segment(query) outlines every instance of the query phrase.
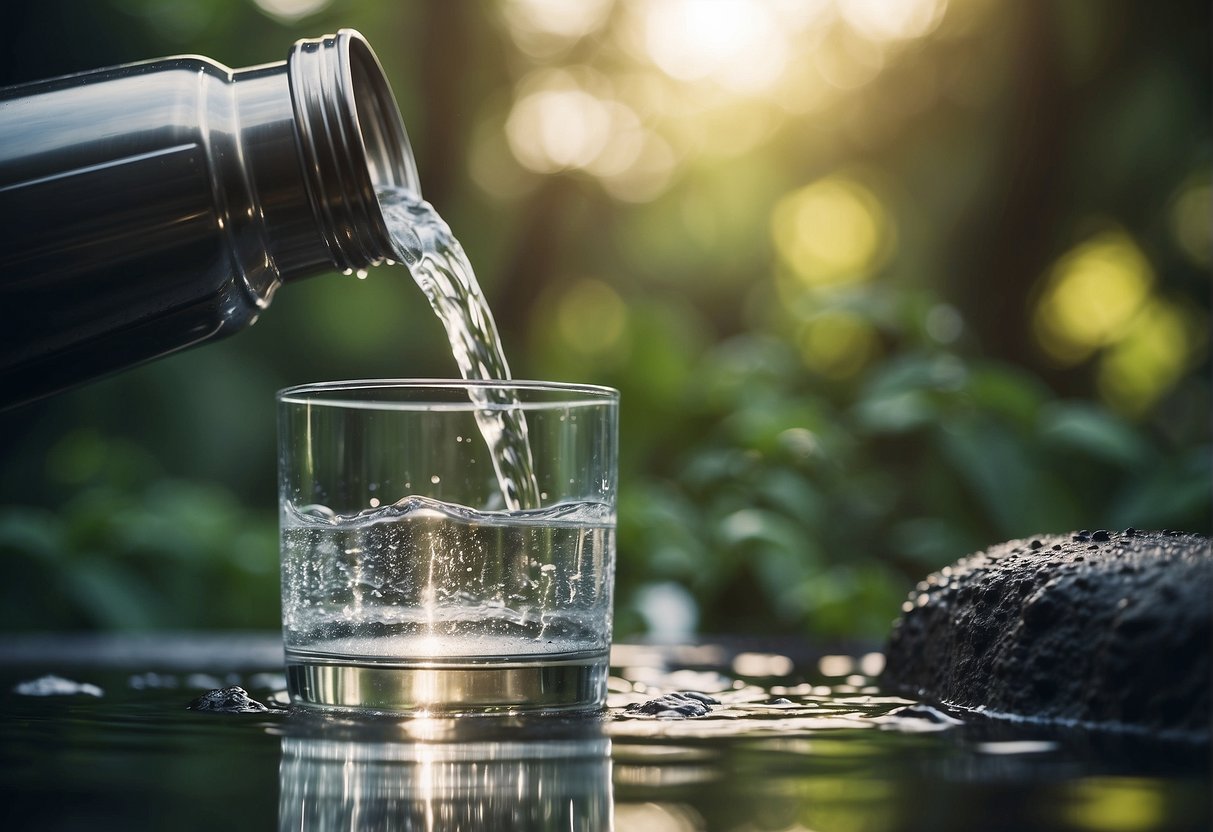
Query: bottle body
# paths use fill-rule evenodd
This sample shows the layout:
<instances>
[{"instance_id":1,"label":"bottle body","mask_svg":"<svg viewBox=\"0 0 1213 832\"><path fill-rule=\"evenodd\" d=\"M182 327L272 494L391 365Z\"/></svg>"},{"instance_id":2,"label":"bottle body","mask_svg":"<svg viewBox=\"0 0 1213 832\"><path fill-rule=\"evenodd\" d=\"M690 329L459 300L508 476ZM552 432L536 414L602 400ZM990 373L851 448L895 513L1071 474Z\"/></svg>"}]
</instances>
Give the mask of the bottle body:
<instances>
[{"instance_id":1,"label":"bottle body","mask_svg":"<svg viewBox=\"0 0 1213 832\"><path fill-rule=\"evenodd\" d=\"M338 268L365 268L390 252L373 192L387 183L416 189L416 175L398 111L372 52L358 34L346 30L336 36L298 43L287 62L235 72L202 57L169 58L0 90L0 407L31 400L100 375L238 331L254 322L282 283Z\"/></svg>"}]
</instances>

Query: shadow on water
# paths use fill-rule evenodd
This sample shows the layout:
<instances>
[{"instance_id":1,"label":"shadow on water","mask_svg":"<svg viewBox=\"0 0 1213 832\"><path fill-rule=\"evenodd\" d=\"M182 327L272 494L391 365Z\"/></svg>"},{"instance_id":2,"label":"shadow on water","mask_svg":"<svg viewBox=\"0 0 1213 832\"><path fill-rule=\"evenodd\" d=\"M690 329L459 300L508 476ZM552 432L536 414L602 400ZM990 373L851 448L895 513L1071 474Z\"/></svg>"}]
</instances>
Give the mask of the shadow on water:
<instances>
[{"instance_id":1,"label":"shadow on water","mask_svg":"<svg viewBox=\"0 0 1213 832\"><path fill-rule=\"evenodd\" d=\"M956 718L928 705L886 695L871 682L878 656L820 658L708 648L620 648L614 655L608 712L587 717L438 719L319 715L282 710L253 714L195 713L184 707L205 688L238 683L266 702L282 688L272 636L241 659L216 647L220 639L205 636L196 646L150 642L139 650L55 649L48 643L22 657L9 644L0 649L0 780L7 828L69 829L173 828L598 830L774 830L828 832L900 830L1202 830L1211 827L1209 744L1157 743L1145 738ZM628 713L625 706L677 690L696 690L720 701L704 716L680 720ZM13 687L46 671L98 687L102 695L32 696L15 694Z\"/></svg>"}]
</instances>

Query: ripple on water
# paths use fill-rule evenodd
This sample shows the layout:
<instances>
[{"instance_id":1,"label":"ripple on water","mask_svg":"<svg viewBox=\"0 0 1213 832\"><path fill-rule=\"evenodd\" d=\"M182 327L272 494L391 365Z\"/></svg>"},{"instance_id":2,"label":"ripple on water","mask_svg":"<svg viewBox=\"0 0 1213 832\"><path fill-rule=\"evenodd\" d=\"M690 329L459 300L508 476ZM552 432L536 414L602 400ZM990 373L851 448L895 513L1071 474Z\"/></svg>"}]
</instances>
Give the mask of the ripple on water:
<instances>
[{"instance_id":1,"label":"ripple on water","mask_svg":"<svg viewBox=\"0 0 1213 832\"><path fill-rule=\"evenodd\" d=\"M921 734L924 723L935 731L963 724L941 714L942 719L925 721L919 713L906 711L917 704L901 697L881 695L870 678L853 679L856 661L852 660L844 668L839 661L829 669L848 673L847 682L861 681L862 688L853 684L821 685L807 681L766 686L713 671L679 669L671 671L656 667L624 667L609 686L608 703L613 718L607 732L617 738L673 737L678 738L757 737L776 735L807 735L825 731L875 728ZM738 654L747 657L731 666L780 671L770 676L786 677L788 672L777 654Z\"/></svg>"}]
</instances>

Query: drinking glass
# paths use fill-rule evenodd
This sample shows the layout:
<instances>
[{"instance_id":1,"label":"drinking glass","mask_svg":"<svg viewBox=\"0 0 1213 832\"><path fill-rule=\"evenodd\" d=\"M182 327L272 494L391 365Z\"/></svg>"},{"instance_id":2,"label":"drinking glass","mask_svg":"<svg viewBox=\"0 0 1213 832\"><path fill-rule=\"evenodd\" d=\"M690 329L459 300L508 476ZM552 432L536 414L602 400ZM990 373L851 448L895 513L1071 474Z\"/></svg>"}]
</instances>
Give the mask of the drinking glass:
<instances>
[{"instance_id":1,"label":"drinking glass","mask_svg":"<svg viewBox=\"0 0 1213 832\"><path fill-rule=\"evenodd\" d=\"M618 392L609 388L544 382L399 380L319 383L285 389L278 394L282 610L288 686L293 703L324 708L420 713L556 712L599 709L604 703L611 629L615 547Z\"/></svg>"}]
</instances>

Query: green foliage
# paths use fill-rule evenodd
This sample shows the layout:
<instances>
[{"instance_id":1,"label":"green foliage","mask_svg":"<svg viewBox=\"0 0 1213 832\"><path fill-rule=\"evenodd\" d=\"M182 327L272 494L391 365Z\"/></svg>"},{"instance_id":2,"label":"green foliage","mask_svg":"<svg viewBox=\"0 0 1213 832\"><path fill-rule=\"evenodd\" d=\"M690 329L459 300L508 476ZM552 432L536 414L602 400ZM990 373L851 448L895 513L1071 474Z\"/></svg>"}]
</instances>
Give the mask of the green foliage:
<instances>
[{"instance_id":1,"label":"green foliage","mask_svg":"<svg viewBox=\"0 0 1213 832\"><path fill-rule=\"evenodd\" d=\"M808 377L789 344L769 334L742 335L718 345L679 387L690 421L706 428L665 449L665 477L638 474L621 507L622 590L653 579L682 582L699 598L708 629L807 630L819 635L880 637L896 614L908 582L971 551L1005 539L1084 528L1163 527L1207 528L1211 476L1209 447L1179 447L1090 402L1058 399L1035 377L1013 367L924 343L886 328L885 337L900 346L853 383L833 385ZM883 304L897 289L883 286Z\"/></svg>"},{"instance_id":2,"label":"green foliage","mask_svg":"<svg viewBox=\"0 0 1213 832\"><path fill-rule=\"evenodd\" d=\"M135 446L76 433L55 450L73 481L72 496L52 511L19 506L0 509L0 553L9 577L0 590L0 628L11 630L58 628L93 628L127 630L166 628L274 628L279 620L276 527L272 518L242 509L228 490L157 476L156 468Z\"/></svg>"}]
</instances>

